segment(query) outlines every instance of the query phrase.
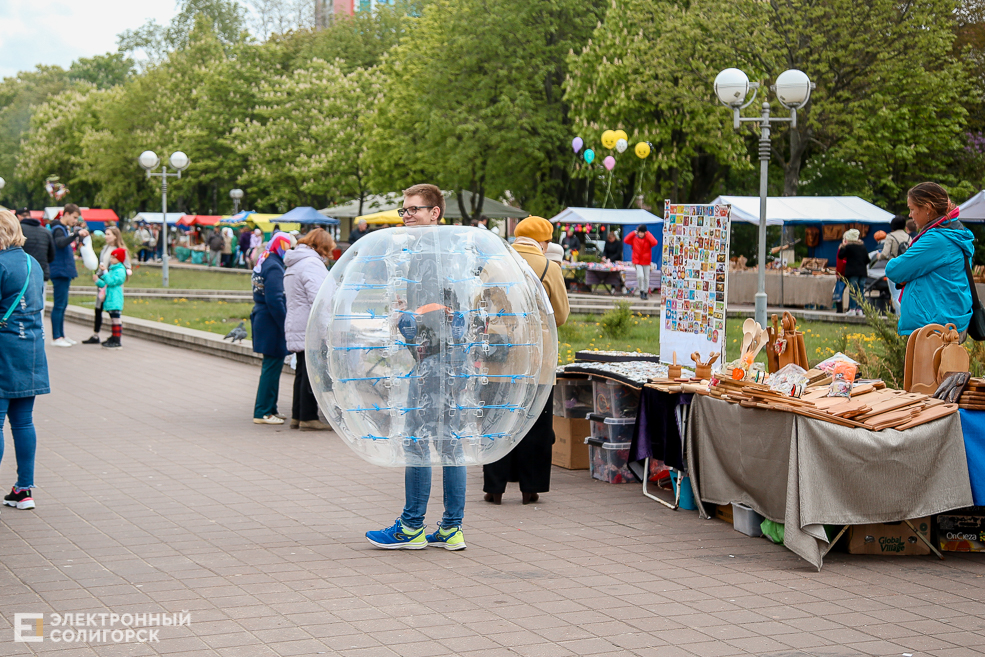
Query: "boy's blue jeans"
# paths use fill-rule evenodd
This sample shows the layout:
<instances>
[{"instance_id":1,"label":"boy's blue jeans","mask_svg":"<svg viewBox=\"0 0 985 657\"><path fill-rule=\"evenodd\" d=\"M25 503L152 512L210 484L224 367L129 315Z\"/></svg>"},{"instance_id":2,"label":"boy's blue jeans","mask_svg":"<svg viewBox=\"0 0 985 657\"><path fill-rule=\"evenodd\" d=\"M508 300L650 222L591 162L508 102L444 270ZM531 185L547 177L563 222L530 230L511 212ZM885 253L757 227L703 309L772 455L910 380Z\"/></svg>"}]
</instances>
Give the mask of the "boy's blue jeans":
<instances>
[{"instance_id":1,"label":"boy's blue jeans","mask_svg":"<svg viewBox=\"0 0 985 657\"><path fill-rule=\"evenodd\" d=\"M402 523L409 528L419 528L423 526L431 490L432 474L432 467L406 467L405 472L405 489L406 501L401 517ZM459 527L462 523L464 514L466 485L466 466L444 466L442 470L444 513L439 525L444 528Z\"/></svg>"}]
</instances>

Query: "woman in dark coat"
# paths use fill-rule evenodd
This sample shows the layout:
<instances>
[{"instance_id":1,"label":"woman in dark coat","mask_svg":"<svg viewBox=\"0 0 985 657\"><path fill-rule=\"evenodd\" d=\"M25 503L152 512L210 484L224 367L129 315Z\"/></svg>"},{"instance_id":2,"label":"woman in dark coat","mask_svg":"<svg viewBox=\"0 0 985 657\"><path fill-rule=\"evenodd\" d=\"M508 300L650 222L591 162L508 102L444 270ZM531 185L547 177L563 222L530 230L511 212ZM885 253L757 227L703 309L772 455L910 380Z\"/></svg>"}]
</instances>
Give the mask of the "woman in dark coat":
<instances>
[{"instance_id":1,"label":"woman in dark coat","mask_svg":"<svg viewBox=\"0 0 985 657\"><path fill-rule=\"evenodd\" d=\"M284 423L284 417L279 414L277 408L280 375L288 352L285 335L286 301L283 282L285 271L283 256L292 246L290 235L283 233L275 233L254 268L252 277L254 308L251 314L253 352L264 354L254 411L254 423L279 425Z\"/></svg>"},{"instance_id":2,"label":"woman in dark coat","mask_svg":"<svg viewBox=\"0 0 985 657\"><path fill-rule=\"evenodd\" d=\"M868 251L860 240L860 232L856 229L850 229L844 233L843 242L838 251L838 258L846 260L844 275L848 285L850 297L848 315L862 316L863 313L856 299L862 295L867 275L867 269L869 261Z\"/></svg>"},{"instance_id":3,"label":"woman in dark coat","mask_svg":"<svg viewBox=\"0 0 985 657\"><path fill-rule=\"evenodd\" d=\"M23 510L36 508L32 494L36 447L36 433L33 423L33 409L36 396L49 393L49 386L43 327L44 289L43 274L40 264L21 248L25 240L19 223L11 212L4 210L0 212L0 460L3 454L2 428L5 420L9 421L17 464L17 480L10 493L4 497L3 504Z\"/></svg>"}]
</instances>

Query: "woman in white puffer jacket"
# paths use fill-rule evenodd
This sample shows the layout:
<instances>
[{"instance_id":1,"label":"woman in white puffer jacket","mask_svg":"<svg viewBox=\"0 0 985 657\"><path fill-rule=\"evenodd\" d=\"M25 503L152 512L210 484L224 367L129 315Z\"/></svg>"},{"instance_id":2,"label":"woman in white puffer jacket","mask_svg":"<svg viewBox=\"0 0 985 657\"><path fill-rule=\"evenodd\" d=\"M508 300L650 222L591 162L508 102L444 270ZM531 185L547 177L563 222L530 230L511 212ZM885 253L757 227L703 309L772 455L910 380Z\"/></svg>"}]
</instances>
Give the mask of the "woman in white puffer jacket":
<instances>
[{"instance_id":1,"label":"woman in white puffer jacket","mask_svg":"<svg viewBox=\"0 0 985 657\"><path fill-rule=\"evenodd\" d=\"M328 274L326 264L335 247L335 242L329 233L321 228L316 228L299 240L297 246L285 254L284 261L285 265L284 286L286 301L285 337L288 350L296 354L297 362L293 392L292 416L290 427L302 430L331 430L330 426L320 421L317 404L306 369L305 351L305 333L312 305Z\"/></svg>"}]
</instances>

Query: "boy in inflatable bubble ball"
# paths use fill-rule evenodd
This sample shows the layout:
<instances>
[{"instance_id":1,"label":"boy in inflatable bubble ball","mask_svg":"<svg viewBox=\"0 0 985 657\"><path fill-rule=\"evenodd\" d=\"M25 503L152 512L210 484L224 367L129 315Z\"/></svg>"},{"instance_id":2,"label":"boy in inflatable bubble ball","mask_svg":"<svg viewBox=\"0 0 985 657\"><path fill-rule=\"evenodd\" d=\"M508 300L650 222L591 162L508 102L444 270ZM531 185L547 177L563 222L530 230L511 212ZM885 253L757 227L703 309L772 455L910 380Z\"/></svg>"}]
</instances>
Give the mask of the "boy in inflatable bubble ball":
<instances>
[{"instance_id":1,"label":"boy in inflatable bubble ball","mask_svg":"<svg viewBox=\"0 0 985 657\"><path fill-rule=\"evenodd\" d=\"M431 490L431 467L405 467L405 508L393 526L382 530L367 532L366 537L374 546L385 549L420 549L432 546L453 550L465 549L466 545L461 527L464 515L466 484L466 470L464 466L443 466L443 488L444 514L434 533L425 534L424 521ZM438 276L438 261L426 255L415 264L416 270L409 275L416 280L431 282L421 286L403 302L405 312L401 314L398 329L408 343L415 343L415 370L419 377L411 386L411 395L421 407L435 407L437 403L428 392L440 389L440 378L446 374L440 366L440 323L446 321L445 313L455 303L445 298L445 290ZM439 188L428 184L417 184L403 191L403 208L398 211L407 227L438 225L444 212L445 200ZM407 426L410 435L426 435L435 433L436 428L425 426ZM452 353L455 348L445 345L444 349L453 368L457 360L464 360L464 354ZM419 441L412 447L422 451L429 449L425 441ZM438 441L447 449L454 449L455 440Z\"/></svg>"}]
</instances>

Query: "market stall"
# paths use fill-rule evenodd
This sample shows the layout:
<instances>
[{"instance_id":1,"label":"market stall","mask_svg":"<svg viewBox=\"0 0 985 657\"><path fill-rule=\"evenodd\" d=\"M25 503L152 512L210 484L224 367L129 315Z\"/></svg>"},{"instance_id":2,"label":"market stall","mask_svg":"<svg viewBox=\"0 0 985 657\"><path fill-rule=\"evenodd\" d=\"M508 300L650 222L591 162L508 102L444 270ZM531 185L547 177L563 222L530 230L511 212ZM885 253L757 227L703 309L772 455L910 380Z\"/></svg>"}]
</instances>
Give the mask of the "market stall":
<instances>
[{"instance_id":1,"label":"market stall","mask_svg":"<svg viewBox=\"0 0 985 657\"><path fill-rule=\"evenodd\" d=\"M786 273L782 275L776 271L768 270L766 277L766 290L769 306L794 306L806 308L830 308L837 276L817 273L796 274ZM730 273L728 302L732 305L752 305L757 288L757 273L754 269L745 271L734 271Z\"/></svg>"},{"instance_id":2,"label":"market stall","mask_svg":"<svg viewBox=\"0 0 985 657\"><path fill-rule=\"evenodd\" d=\"M658 269L661 263L662 249L663 220L649 212L641 209L616 209L569 207L550 219L551 223L562 227L573 226L584 229L577 232L591 232L593 227L602 227L602 234L610 226L623 226L623 232L619 239L625 238L625 231L634 229L640 225L645 225L658 241L657 245L653 247L651 256L654 269ZM632 247L623 242L622 260L631 266L632 256Z\"/></svg>"}]
</instances>

